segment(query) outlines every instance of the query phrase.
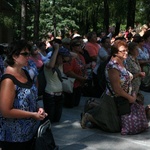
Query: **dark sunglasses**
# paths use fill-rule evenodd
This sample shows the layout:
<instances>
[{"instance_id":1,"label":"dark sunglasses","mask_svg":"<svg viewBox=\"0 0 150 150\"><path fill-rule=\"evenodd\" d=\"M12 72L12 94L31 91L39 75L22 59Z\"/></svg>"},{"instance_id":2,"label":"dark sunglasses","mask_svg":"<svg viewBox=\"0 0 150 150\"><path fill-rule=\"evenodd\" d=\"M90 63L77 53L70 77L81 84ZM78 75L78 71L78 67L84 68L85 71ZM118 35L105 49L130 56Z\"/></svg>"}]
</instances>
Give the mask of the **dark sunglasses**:
<instances>
[{"instance_id":1,"label":"dark sunglasses","mask_svg":"<svg viewBox=\"0 0 150 150\"><path fill-rule=\"evenodd\" d=\"M28 57L30 56L30 53L27 52L23 52L19 54L26 57Z\"/></svg>"}]
</instances>

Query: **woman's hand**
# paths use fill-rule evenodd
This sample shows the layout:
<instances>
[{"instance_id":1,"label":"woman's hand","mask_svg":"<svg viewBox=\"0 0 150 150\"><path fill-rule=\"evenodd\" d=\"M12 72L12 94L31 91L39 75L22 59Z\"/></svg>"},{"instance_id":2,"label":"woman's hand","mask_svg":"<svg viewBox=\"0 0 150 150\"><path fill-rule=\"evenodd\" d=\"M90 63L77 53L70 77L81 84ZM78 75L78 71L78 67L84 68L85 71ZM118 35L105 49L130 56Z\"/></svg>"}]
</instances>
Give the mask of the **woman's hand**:
<instances>
[{"instance_id":1,"label":"woman's hand","mask_svg":"<svg viewBox=\"0 0 150 150\"><path fill-rule=\"evenodd\" d=\"M45 113L45 112L43 108L39 108L38 112L34 112L33 114L33 118L37 120L41 120L45 119L45 117L49 114Z\"/></svg>"},{"instance_id":2,"label":"woman's hand","mask_svg":"<svg viewBox=\"0 0 150 150\"><path fill-rule=\"evenodd\" d=\"M45 118L48 114L44 112L46 111L42 108L39 108L38 113L45 116Z\"/></svg>"},{"instance_id":3,"label":"woman's hand","mask_svg":"<svg viewBox=\"0 0 150 150\"><path fill-rule=\"evenodd\" d=\"M53 46L54 50L59 50L59 44L58 43L54 43Z\"/></svg>"},{"instance_id":4,"label":"woman's hand","mask_svg":"<svg viewBox=\"0 0 150 150\"><path fill-rule=\"evenodd\" d=\"M131 98L129 100L130 103L134 103L136 101L137 97L135 91L131 96Z\"/></svg>"},{"instance_id":5,"label":"woman's hand","mask_svg":"<svg viewBox=\"0 0 150 150\"><path fill-rule=\"evenodd\" d=\"M144 76L145 78L145 72L141 72L140 71L139 76L143 78Z\"/></svg>"}]
</instances>

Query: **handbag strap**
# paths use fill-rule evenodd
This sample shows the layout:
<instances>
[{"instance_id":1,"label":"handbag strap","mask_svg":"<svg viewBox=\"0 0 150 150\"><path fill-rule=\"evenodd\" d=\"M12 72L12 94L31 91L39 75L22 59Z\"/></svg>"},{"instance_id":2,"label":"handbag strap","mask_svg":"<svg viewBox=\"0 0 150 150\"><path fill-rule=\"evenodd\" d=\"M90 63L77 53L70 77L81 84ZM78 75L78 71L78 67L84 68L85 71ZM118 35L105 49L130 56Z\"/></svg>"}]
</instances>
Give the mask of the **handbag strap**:
<instances>
[{"instance_id":1,"label":"handbag strap","mask_svg":"<svg viewBox=\"0 0 150 150\"><path fill-rule=\"evenodd\" d=\"M115 95L112 91L109 85L108 86L108 82L106 82L106 85L108 89L112 96L116 96Z\"/></svg>"},{"instance_id":2,"label":"handbag strap","mask_svg":"<svg viewBox=\"0 0 150 150\"><path fill-rule=\"evenodd\" d=\"M57 71L56 72L58 77L61 82L63 81L62 77L61 72L58 67L56 67L52 68L53 72Z\"/></svg>"}]
</instances>

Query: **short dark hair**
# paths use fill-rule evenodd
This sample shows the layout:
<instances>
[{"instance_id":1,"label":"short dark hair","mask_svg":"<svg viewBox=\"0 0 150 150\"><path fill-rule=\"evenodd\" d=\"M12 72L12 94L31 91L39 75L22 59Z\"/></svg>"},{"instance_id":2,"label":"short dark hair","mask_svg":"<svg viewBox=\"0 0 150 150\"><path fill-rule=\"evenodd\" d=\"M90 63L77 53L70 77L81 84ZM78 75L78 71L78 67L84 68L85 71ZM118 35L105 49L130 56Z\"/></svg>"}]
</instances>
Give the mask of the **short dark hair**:
<instances>
[{"instance_id":1,"label":"short dark hair","mask_svg":"<svg viewBox=\"0 0 150 150\"><path fill-rule=\"evenodd\" d=\"M75 38L71 40L70 45L71 51L72 49L72 47L77 46L75 45L81 44L80 40L76 38Z\"/></svg>"},{"instance_id":2,"label":"short dark hair","mask_svg":"<svg viewBox=\"0 0 150 150\"><path fill-rule=\"evenodd\" d=\"M144 33L143 37L145 41L146 40L150 37L150 30L148 30Z\"/></svg>"},{"instance_id":3,"label":"short dark hair","mask_svg":"<svg viewBox=\"0 0 150 150\"><path fill-rule=\"evenodd\" d=\"M137 34L135 36L134 34L133 41L134 42L139 43L144 41L144 38Z\"/></svg>"},{"instance_id":4,"label":"short dark hair","mask_svg":"<svg viewBox=\"0 0 150 150\"><path fill-rule=\"evenodd\" d=\"M102 38L101 41L102 44L105 43L107 39L111 39L107 36L106 36Z\"/></svg>"},{"instance_id":5,"label":"short dark hair","mask_svg":"<svg viewBox=\"0 0 150 150\"><path fill-rule=\"evenodd\" d=\"M18 40L20 41L15 41L9 44L7 51L7 52L6 56L7 55L6 63L11 66L13 66L15 62L13 58L14 55L19 56L19 55L22 50L29 49L27 50L31 51L31 46L27 41L23 40Z\"/></svg>"},{"instance_id":6,"label":"short dark hair","mask_svg":"<svg viewBox=\"0 0 150 150\"><path fill-rule=\"evenodd\" d=\"M88 42L92 37L92 36L96 34L96 32L92 31L93 32L89 32L87 35Z\"/></svg>"},{"instance_id":7,"label":"short dark hair","mask_svg":"<svg viewBox=\"0 0 150 150\"><path fill-rule=\"evenodd\" d=\"M138 46L138 44L134 42L130 42L128 45L129 54L131 54L134 49Z\"/></svg>"}]
</instances>

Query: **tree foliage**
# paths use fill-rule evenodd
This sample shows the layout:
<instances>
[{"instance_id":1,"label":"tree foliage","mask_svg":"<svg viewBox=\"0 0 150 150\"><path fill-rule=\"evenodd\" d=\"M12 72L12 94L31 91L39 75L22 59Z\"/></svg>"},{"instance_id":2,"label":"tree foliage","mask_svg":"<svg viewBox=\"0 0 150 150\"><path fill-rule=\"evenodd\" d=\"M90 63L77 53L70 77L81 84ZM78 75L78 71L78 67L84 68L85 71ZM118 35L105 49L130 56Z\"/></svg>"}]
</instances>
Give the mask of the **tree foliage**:
<instances>
[{"instance_id":1,"label":"tree foliage","mask_svg":"<svg viewBox=\"0 0 150 150\"><path fill-rule=\"evenodd\" d=\"M9 16L0 12L0 24L8 27L12 26L15 32L15 38L21 38L21 32L25 32L26 36L24 35L27 39L32 40L36 38L39 39L43 38L48 32L52 32L57 31L56 34L57 36L63 32L67 32L74 29L79 31L79 33L83 35L92 30L98 32L102 30L108 31L108 27L112 25L116 27L116 35L124 26L124 28L129 25L134 25L136 21L142 24L150 22L150 8L149 10L150 5L149 0L143 0L145 1L138 0L134 0L133 6L131 9L129 8L131 0L100 0L102 1L96 0L38 0L25 0L27 6L26 9L26 19L24 23L22 22L21 13L21 4L23 0L14 0L16 1L8 0L4 1L9 4L12 8L14 12L13 15ZM37 2L40 2L40 8L35 7ZM22 31L21 28L23 25L26 30ZM135 16L133 15L135 11Z\"/></svg>"}]
</instances>

